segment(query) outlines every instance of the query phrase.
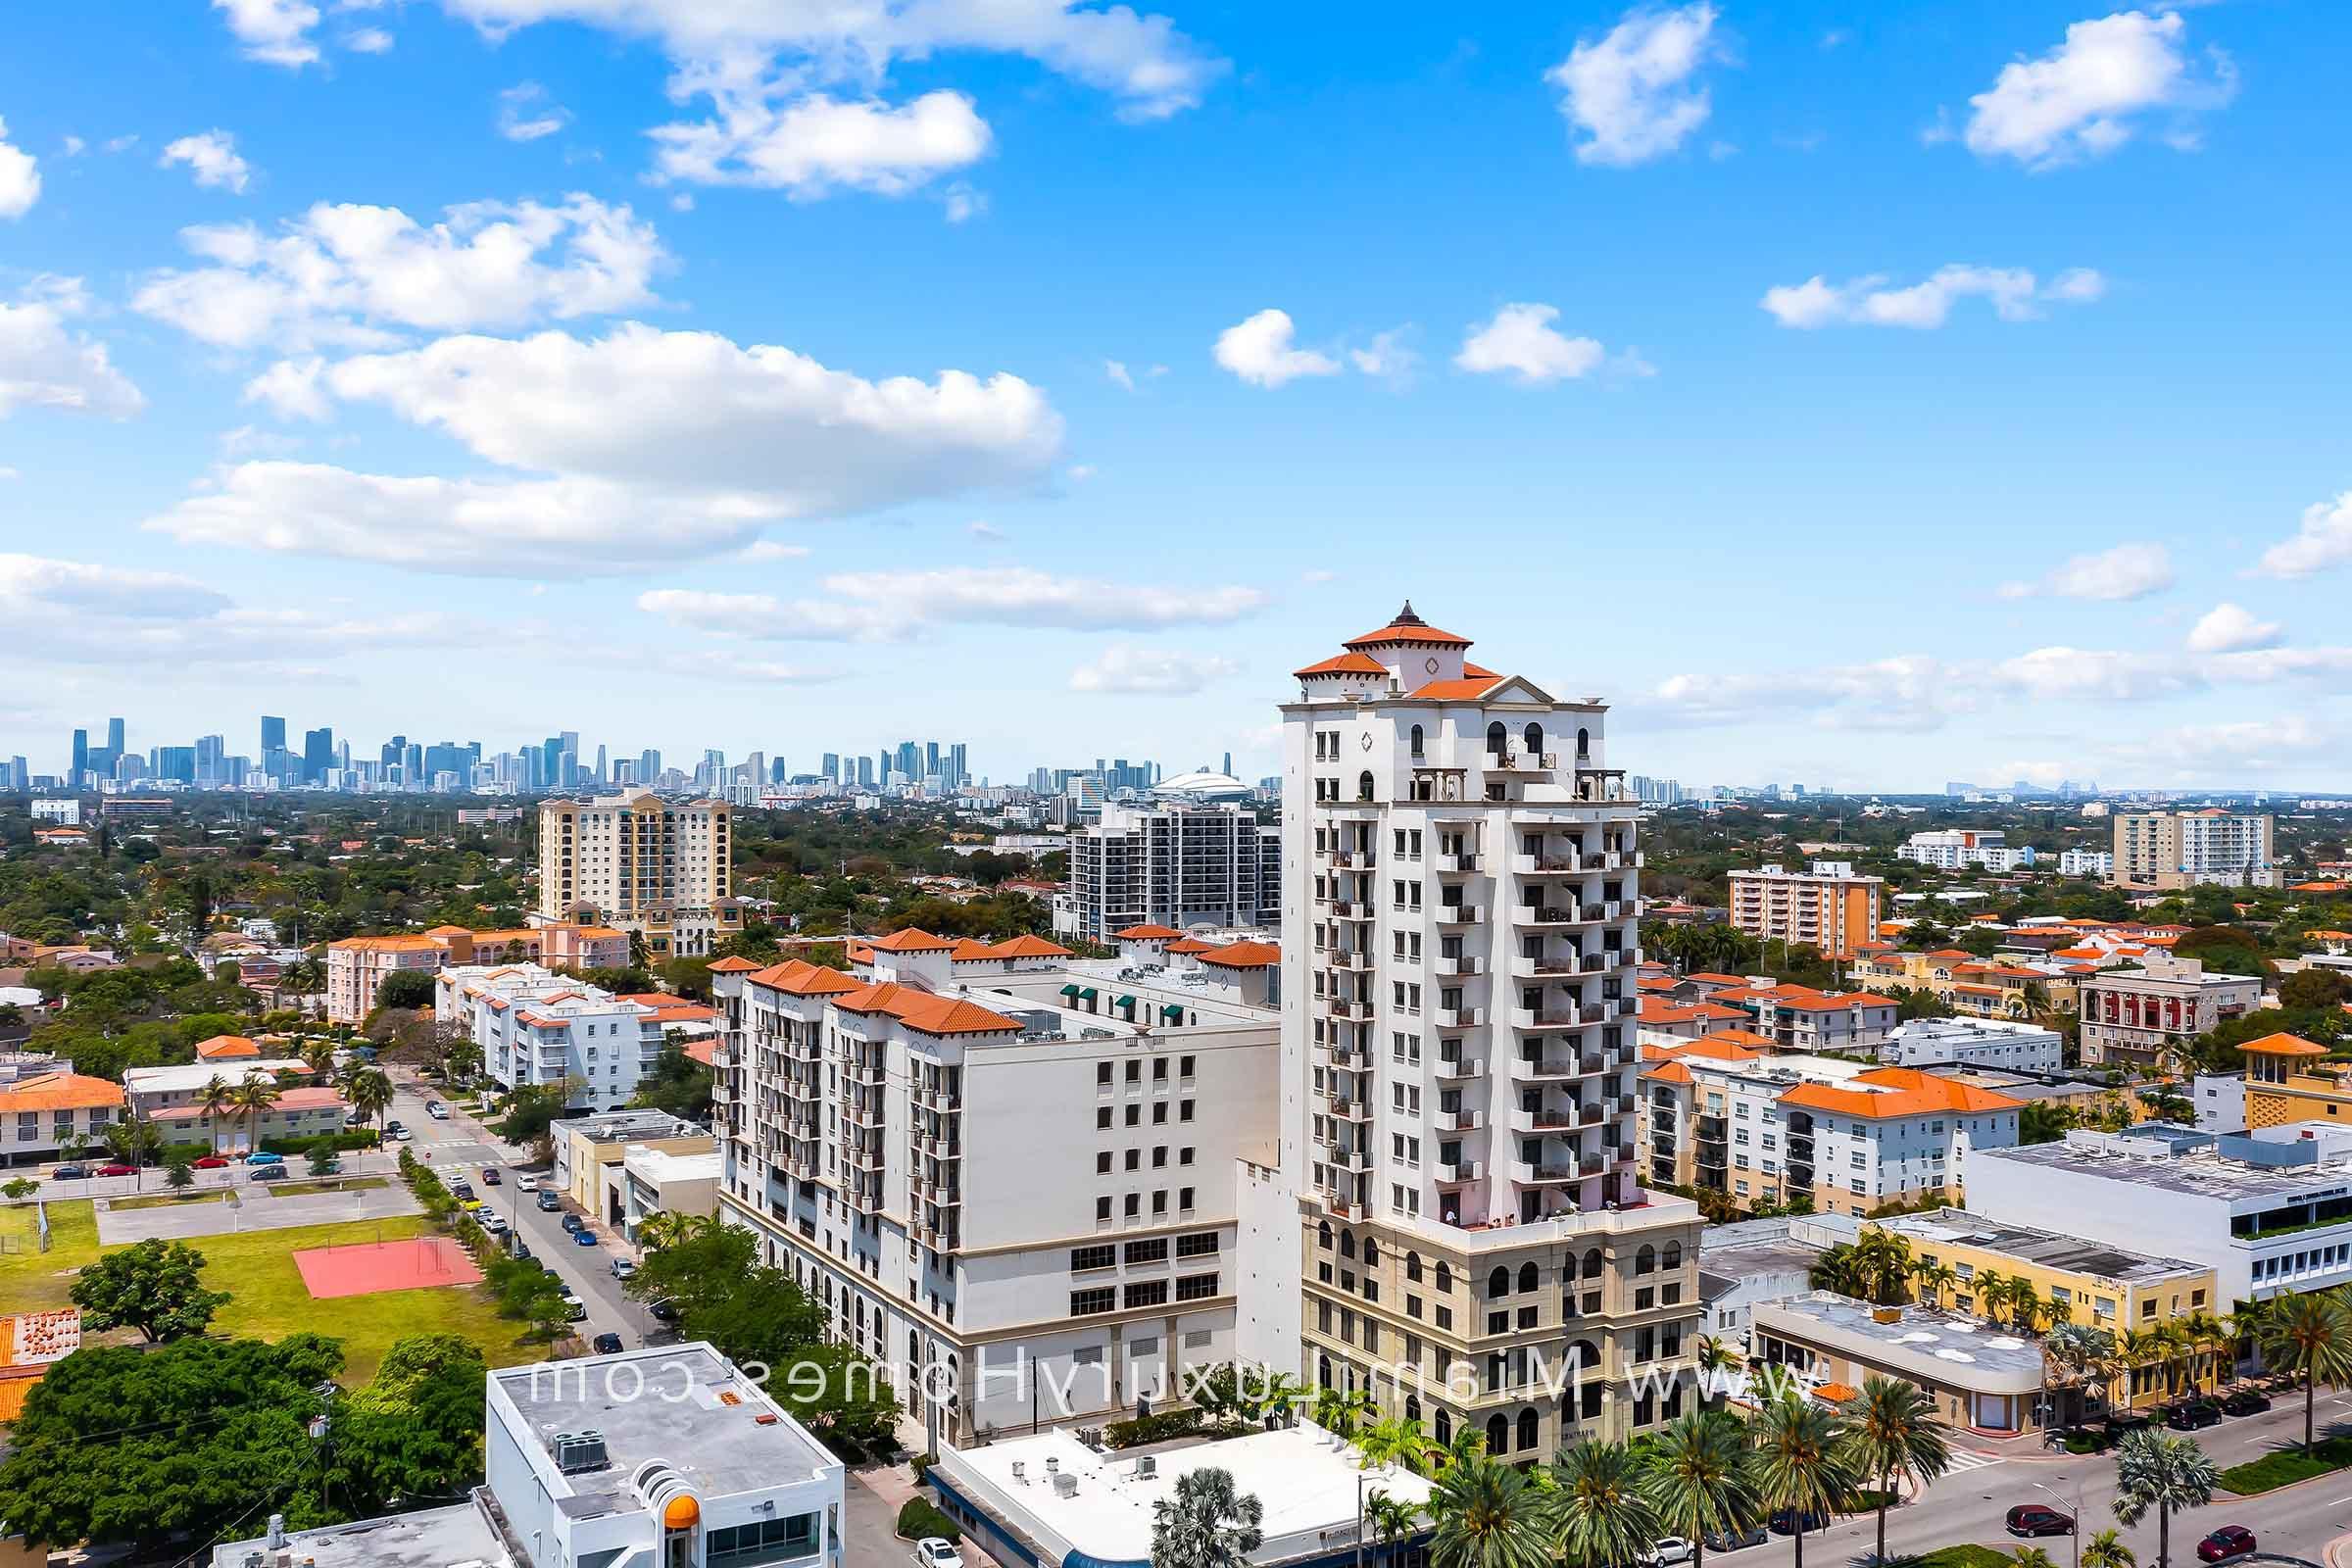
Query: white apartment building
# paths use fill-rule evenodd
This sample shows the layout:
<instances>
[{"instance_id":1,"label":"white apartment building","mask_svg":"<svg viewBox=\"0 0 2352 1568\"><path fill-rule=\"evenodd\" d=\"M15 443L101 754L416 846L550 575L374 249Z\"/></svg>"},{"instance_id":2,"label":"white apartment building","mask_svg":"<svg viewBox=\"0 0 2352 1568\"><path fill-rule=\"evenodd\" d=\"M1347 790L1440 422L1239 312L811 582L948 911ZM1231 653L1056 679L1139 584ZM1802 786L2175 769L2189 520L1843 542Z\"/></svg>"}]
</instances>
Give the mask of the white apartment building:
<instances>
[{"instance_id":1,"label":"white apartment building","mask_svg":"<svg viewBox=\"0 0 2352 1568\"><path fill-rule=\"evenodd\" d=\"M2181 1257L2215 1269L2218 1306L2352 1284L2352 1131L2338 1125L2307 1122L2219 1136L2150 1123L2116 1134L2076 1130L2062 1141L1981 1154L1971 1165L1968 1208L1993 1219L2034 1224L2062 1214L2068 1231L2115 1246Z\"/></svg>"},{"instance_id":2,"label":"white apartment building","mask_svg":"<svg viewBox=\"0 0 2352 1568\"><path fill-rule=\"evenodd\" d=\"M34 798L29 804L30 817L34 822L66 826L79 825L81 821L81 803L77 796Z\"/></svg>"},{"instance_id":3,"label":"white apartment building","mask_svg":"<svg viewBox=\"0 0 2352 1568\"><path fill-rule=\"evenodd\" d=\"M563 922L578 915L640 937L653 957L698 956L742 927L741 905L731 896L731 808L723 801L671 802L646 791L588 799L550 799L539 806L539 920Z\"/></svg>"},{"instance_id":4,"label":"white apartment building","mask_svg":"<svg viewBox=\"0 0 2352 1568\"><path fill-rule=\"evenodd\" d=\"M2262 979L2206 971L2200 960L2151 952L2135 964L2083 976L2079 987L2082 1025L2081 1059L2083 1066L2161 1066L2177 1048L2228 1018L2239 1016L2261 1003Z\"/></svg>"},{"instance_id":5,"label":"white apartment building","mask_svg":"<svg viewBox=\"0 0 2352 1568\"><path fill-rule=\"evenodd\" d=\"M1885 1205L1962 1196L1973 1151L2015 1146L2020 1100L1905 1067L1873 1067L1838 1058L1758 1053L1737 1044L1703 1039L1652 1051L1642 1098L1642 1146L1652 1181L1719 1190L1743 1207L1810 1196L1817 1213L1865 1215Z\"/></svg>"},{"instance_id":6,"label":"white apartment building","mask_svg":"<svg viewBox=\"0 0 2352 1568\"><path fill-rule=\"evenodd\" d=\"M2282 880L2273 856L2273 818L2266 814L2240 814L2210 808L2183 812L2117 812L2113 814L2112 885L2128 890L2164 892L2201 885L2275 887Z\"/></svg>"},{"instance_id":7,"label":"white apartment building","mask_svg":"<svg viewBox=\"0 0 2352 1568\"><path fill-rule=\"evenodd\" d=\"M659 1008L627 1000L532 963L506 965L450 965L436 975L436 1020L463 1028L482 1054L486 1074L507 1090L526 1085L572 1084L566 1109L596 1111L621 1108L633 1097L640 1077L655 1066L664 1043Z\"/></svg>"},{"instance_id":8,"label":"white apartment building","mask_svg":"<svg viewBox=\"0 0 2352 1568\"><path fill-rule=\"evenodd\" d=\"M1282 1182L1256 1185L1251 1233L1277 1249L1289 1230L1300 1318L1283 1322L1287 1299L1252 1320L1252 1358L1298 1366L1309 1383L1368 1390L1386 1411L1421 1419L1442 1440L1466 1426L1484 1432L1499 1457L1547 1456L1585 1434L1628 1435L1678 1413L1698 1311L1695 1205L1643 1191L1635 1162L1640 807L1606 760L1601 701L1560 702L1532 683L1468 662L1469 639L1429 626L1407 607L1391 622L1298 671L1299 700L1284 705L1284 918ZM1544 1378L1566 1364L1582 1369L1564 1393Z\"/></svg>"},{"instance_id":9,"label":"white apartment building","mask_svg":"<svg viewBox=\"0 0 2352 1568\"><path fill-rule=\"evenodd\" d=\"M1068 869L1067 898L1055 900L1055 931L1094 943L1108 943L1112 933L1139 924L1159 924L1181 929L1203 923L1220 927L1271 927L1280 921L1280 838L1276 828L1259 826L1254 813L1243 806L1164 802L1142 806L1104 806L1099 822L1067 836Z\"/></svg>"},{"instance_id":10,"label":"white apartment building","mask_svg":"<svg viewBox=\"0 0 2352 1568\"><path fill-rule=\"evenodd\" d=\"M58 1155L63 1140L78 1137L96 1142L122 1113L123 1088L110 1081L73 1072L70 1062L57 1062L46 1067L28 1065L24 1071L0 1078L0 1166L34 1162Z\"/></svg>"},{"instance_id":11,"label":"white apartment building","mask_svg":"<svg viewBox=\"0 0 2352 1568\"><path fill-rule=\"evenodd\" d=\"M1965 1018L1917 1019L1897 1026L1878 1050L1879 1060L1889 1065L1920 1068L1942 1066L1984 1067L2025 1072L2054 1072L2063 1069L2063 1037L2056 1032L2019 1021Z\"/></svg>"},{"instance_id":12,"label":"white apartment building","mask_svg":"<svg viewBox=\"0 0 2352 1568\"><path fill-rule=\"evenodd\" d=\"M2068 850L2060 853L2058 866L2061 874L2069 877L2093 876L2104 878L2112 875L2115 862L2112 851Z\"/></svg>"},{"instance_id":13,"label":"white apartment building","mask_svg":"<svg viewBox=\"0 0 2352 1568\"><path fill-rule=\"evenodd\" d=\"M2002 830L1947 829L1915 833L1896 851L1898 858L1952 871L1976 865L2000 872L2034 863L2035 852L2030 847L2008 847Z\"/></svg>"},{"instance_id":14,"label":"white apartment building","mask_svg":"<svg viewBox=\"0 0 2352 1568\"><path fill-rule=\"evenodd\" d=\"M1729 872L1731 925L1760 941L1813 946L1833 961L1849 957L1857 947L1876 940L1883 907L1884 879L1855 874L1850 861L1817 860L1803 871L1790 871L1779 863Z\"/></svg>"},{"instance_id":15,"label":"white apartment building","mask_svg":"<svg viewBox=\"0 0 2352 1568\"><path fill-rule=\"evenodd\" d=\"M376 1004L383 981L403 969L434 975L446 964L541 962L579 970L625 967L631 958L627 935L613 928L569 922L553 922L531 927L481 931L455 925L436 926L422 933L350 937L327 944L327 1015L330 1021L360 1024Z\"/></svg>"},{"instance_id":16,"label":"white apartment building","mask_svg":"<svg viewBox=\"0 0 2352 1568\"><path fill-rule=\"evenodd\" d=\"M730 957L711 970L727 1032L715 1058L721 1218L756 1232L766 1259L789 1270L829 1309L836 1333L892 1369L903 1403L936 1446L976 1442L1033 1420L1116 1417L1143 1397L1163 1403L1188 1368L1236 1358L1240 1179L1275 1159L1279 1020L1201 979L1132 961L1077 962L1054 945L1026 937L993 949L907 930L858 945L856 976L795 960L761 969Z\"/></svg>"}]
</instances>

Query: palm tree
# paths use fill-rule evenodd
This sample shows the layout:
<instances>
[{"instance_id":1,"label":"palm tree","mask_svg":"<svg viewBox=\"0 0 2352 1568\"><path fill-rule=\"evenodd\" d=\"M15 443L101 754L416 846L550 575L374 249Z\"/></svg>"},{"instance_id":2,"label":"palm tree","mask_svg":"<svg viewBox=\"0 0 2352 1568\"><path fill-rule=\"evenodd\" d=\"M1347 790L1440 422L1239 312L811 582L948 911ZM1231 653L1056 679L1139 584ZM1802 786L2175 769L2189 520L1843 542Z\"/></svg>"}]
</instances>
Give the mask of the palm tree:
<instances>
[{"instance_id":1,"label":"palm tree","mask_svg":"<svg viewBox=\"0 0 2352 1568\"><path fill-rule=\"evenodd\" d=\"M1369 1395L1362 1391L1325 1387L1316 1392L1313 1402L1313 1419L1316 1425L1342 1438L1352 1438L1359 1421L1371 1415L1375 1409Z\"/></svg>"},{"instance_id":2,"label":"palm tree","mask_svg":"<svg viewBox=\"0 0 2352 1568\"><path fill-rule=\"evenodd\" d=\"M1958 1283L1958 1275L1950 1265L1921 1257L1910 1266L1918 1300L1930 1305L1940 1306L1946 1296Z\"/></svg>"},{"instance_id":3,"label":"palm tree","mask_svg":"<svg viewBox=\"0 0 2352 1568\"><path fill-rule=\"evenodd\" d=\"M236 1102L236 1089L215 1073L201 1088L197 1102L206 1118L213 1139L211 1152L220 1153L220 1132L223 1118Z\"/></svg>"},{"instance_id":4,"label":"palm tree","mask_svg":"<svg viewBox=\"0 0 2352 1568\"><path fill-rule=\"evenodd\" d=\"M1808 1269L1809 1283L1813 1288L1850 1296L1858 1295L1859 1271L1853 1248L1840 1242L1825 1249Z\"/></svg>"},{"instance_id":5,"label":"palm tree","mask_svg":"<svg viewBox=\"0 0 2352 1568\"><path fill-rule=\"evenodd\" d=\"M1552 1532L1569 1568L1608 1568L1639 1561L1648 1554L1663 1532L1655 1505L1644 1486L1643 1466L1626 1444L1587 1438L1579 1443L1552 1465L1550 1505Z\"/></svg>"},{"instance_id":6,"label":"palm tree","mask_svg":"<svg viewBox=\"0 0 2352 1568\"><path fill-rule=\"evenodd\" d=\"M2226 1318L2224 1326L2231 1341L2233 1371L2237 1364L2242 1363L2248 1343L2258 1346L2269 1318L2271 1301L2266 1299L2242 1303Z\"/></svg>"},{"instance_id":7,"label":"palm tree","mask_svg":"<svg viewBox=\"0 0 2352 1568\"><path fill-rule=\"evenodd\" d=\"M321 1036L307 1038L300 1042L298 1054L313 1075L323 1076L330 1071L337 1049L333 1039Z\"/></svg>"},{"instance_id":8,"label":"palm tree","mask_svg":"<svg viewBox=\"0 0 2352 1568\"><path fill-rule=\"evenodd\" d=\"M651 1252L690 1241L715 1228L717 1222L714 1217L694 1215L675 1211L663 1210L650 1215L640 1224L639 1243L644 1250Z\"/></svg>"},{"instance_id":9,"label":"palm tree","mask_svg":"<svg viewBox=\"0 0 2352 1568\"><path fill-rule=\"evenodd\" d=\"M2177 1320L2187 1344L2194 1348L2190 1377L2193 1384L2202 1392L2209 1373L2218 1384L2221 1353L2230 1341L2227 1324L2209 1310L2198 1308Z\"/></svg>"},{"instance_id":10,"label":"palm tree","mask_svg":"<svg viewBox=\"0 0 2352 1568\"><path fill-rule=\"evenodd\" d=\"M1477 1462L1486 1456L1485 1437L1478 1429L1466 1423L1456 1430L1449 1441L1433 1448L1432 1477L1442 1478L1460 1465Z\"/></svg>"},{"instance_id":11,"label":"palm tree","mask_svg":"<svg viewBox=\"0 0 2352 1568\"><path fill-rule=\"evenodd\" d=\"M2045 1425L2052 1402L2048 1393L2053 1387L2080 1390L2087 1380L2101 1370L2114 1351L2114 1336L2106 1329L2066 1321L2054 1325L2043 1339L2043 1400Z\"/></svg>"},{"instance_id":12,"label":"palm tree","mask_svg":"<svg viewBox=\"0 0 2352 1568\"><path fill-rule=\"evenodd\" d=\"M1261 1384L1251 1388L1245 1386L1250 1397L1250 1418L1264 1426L1271 1426L1277 1417L1295 1407L1305 1396L1304 1386L1296 1378L1288 1374L1274 1373L1265 1377Z\"/></svg>"},{"instance_id":13,"label":"palm tree","mask_svg":"<svg viewBox=\"0 0 2352 1568\"><path fill-rule=\"evenodd\" d=\"M2027 1332L2032 1333L2038 1324L2044 1312L2044 1304L2031 1280L2021 1276L2009 1280L2005 1294L2013 1324Z\"/></svg>"},{"instance_id":14,"label":"palm tree","mask_svg":"<svg viewBox=\"0 0 2352 1568\"><path fill-rule=\"evenodd\" d=\"M2158 1363L2166 1354L2166 1346L2160 1331L2132 1329L2127 1328L2118 1338L2118 1355L2126 1371L2132 1372Z\"/></svg>"},{"instance_id":15,"label":"palm tree","mask_svg":"<svg viewBox=\"0 0 2352 1568\"><path fill-rule=\"evenodd\" d=\"M1373 1490L1363 1499L1363 1517L1379 1548L1375 1557L1376 1562L1385 1557L1396 1544L1411 1537L1423 1516L1420 1506L1405 1499L1394 1497L1379 1490Z\"/></svg>"},{"instance_id":16,"label":"palm tree","mask_svg":"<svg viewBox=\"0 0 2352 1568\"><path fill-rule=\"evenodd\" d=\"M2115 1515L2126 1527L2136 1526L2151 1508L2159 1517L2159 1554L2157 1568L2169 1568L2169 1525L2173 1512L2206 1505L2218 1482L2218 1470L2194 1440L2149 1428L2130 1433L2118 1449Z\"/></svg>"},{"instance_id":17,"label":"palm tree","mask_svg":"<svg viewBox=\"0 0 2352 1568\"><path fill-rule=\"evenodd\" d=\"M251 1074L233 1088L231 1105L247 1119L248 1151L259 1150L258 1126L259 1116L277 1102L280 1093L275 1081L259 1074Z\"/></svg>"},{"instance_id":18,"label":"palm tree","mask_svg":"<svg viewBox=\"0 0 2352 1568\"><path fill-rule=\"evenodd\" d=\"M1751 1417L1749 1432L1760 1500L1767 1510L1790 1512L1794 1517L1795 1568L1802 1568L1803 1528L1807 1515L1828 1515L1850 1500L1862 1478L1853 1456L1844 1422L1808 1397L1792 1396L1770 1400Z\"/></svg>"},{"instance_id":19,"label":"palm tree","mask_svg":"<svg viewBox=\"0 0 2352 1568\"><path fill-rule=\"evenodd\" d=\"M2118 1530L2110 1528L2097 1532L2082 1543L2080 1549L2081 1568L2136 1568L2135 1554L2123 1541Z\"/></svg>"},{"instance_id":20,"label":"palm tree","mask_svg":"<svg viewBox=\"0 0 2352 1568\"><path fill-rule=\"evenodd\" d=\"M1247 1568L1249 1556L1262 1544L1262 1504L1255 1495L1239 1494L1231 1472L1213 1467L1189 1471L1178 1479L1173 1495L1154 1502L1152 1558L1152 1568Z\"/></svg>"},{"instance_id":21,"label":"palm tree","mask_svg":"<svg viewBox=\"0 0 2352 1568\"><path fill-rule=\"evenodd\" d=\"M346 1095L351 1104L364 1118L378 1121L379 1137L382 1123L393 1103L394 1088L387 1074L381 1068L366 1067L353 1073L346 1089Z\"/></svg>"},{"instance_id":22,"label":"palm tree","mask_svg":"<svg viewBox=\"0 0 2352 1568\"><path fill-rule=\"evenodd\" d=\"M1484 1453L1463 1456L1448 1466L1434 1487L1428 1508L1435 1525L1430 1547L1431 1568L1553 1568L1553 1540L1544 1515L1544 1498L1525 1474Z\"/></svg>"},{"instance_id":23,"label":"palm tree","mask_svg":"<svg viewBox=\"0 0 2352 1568\"><path fill-rule=\"evenodd\" d=\"M1908 1480L1920 1491L1947 1472L1952 1461L1945 1424L1936 1416L1933 1398L1913 1384L1873 1374L1866 1377L1861 1391L1844 1408L1850 1449L1858 1470L1879 1482L1877 1510L1878 1561L1886 1561L1886 1530L1887 1509L1897 1481Z\"/></svg>"},{"instance_id":24,"label":"palm tree","mask_svg":"<svg viewBox=\"0 0 2352 1568\"><path fill-rule=\"evenodd\" d=\"M2007 1304L2008 1277L1993 1269L1982 1269L1977 1272L1972 1285L1979 1314L1989 1322L1998 1323L2001 1309Z\"/></svg>"},{"instance_id":25,"label":"palm tree","mask_svg":"<svg viewBox=\"0 0 2352 1568\"><path fill-rule=\"evenodd\" d=\"M1744 1363L1740 1353L1720 1336L1700 1335L1696 1342L1694 1369L1702 1398L1712 1397L1719 1401L1727 1396L1729 1376L1740 1370Z\"/></svg>"},{"instance_id":26,"label":"palm tree","mask_svg":"<svg viewBox=\"0 0 2352 1568\"><path fill-rule=\"evenodd\" d=\"M1872 1227L1864 1232L1854 1247L1854 1254L1861 1283L1866 1287L1868 1299L1880 1304L1897 1304L1904 1298L1903 1283L1909 1274L1913 1254L1908 1240L1900 1235L1878 1227Z\"/></svg>"},{"instance_id":27,"label":"palm tree","mask_svg":"<svg viewBox=\"0 0 2352 1568\"><path fill-rule=\"evenodd\" d=\"M2305 1452L2313 1449L2316 1389L2319 1384L2338 1385L2352 1379L2352 1313L2339 1297L2328 1293L2302 1293L2275 1298L2268 1308L2262 1343L2265 1357L2273 1366L2301 1377L2305 1394Z\"/></svg>"},{"instance_id":28,"label":"palm tree","mask_svg":"<svg viewBox=\"0 0 2352 1568\"><path fill-rule=\"evenodd\" d=\"M1354 1441L1359 1453L1360 1468L1370 1469L1387 1464L1397 1465L1416 1475L1426 1474L1430 1443L1422 1424L1418 1419L1397 1416L1374 1421L1357 1434Z\"/></svg>"},{"instance_id":29,"label":"palm tree","mask_svg":"<svg viewBox=\"0 0 2352 1568\"><path fill-rule=\"evenodd\" d=\"M1737 1419L1720 1410L1699 1410L1674 1418L1659 1434L1649 1455L1644 1483L1661 1531L1687 1539L1692 1546L1692 1568L1703 1568L1705 1544L1709 1536L1742 1531L1755 1523L1761 1507L1748 1461L1746 1439Z\"/></svg>"},{"instance_id":30,"label":"palm tree","mask_svg":"<svg viewBox=\"0 0 2352 1568\"><path fill-rule=\"evenodd\" d=\"M2046 1549L2037 1546L2018 1546L2011 1549L2018 1568L2058 1568Z\"/></svg>"}]
</instances>

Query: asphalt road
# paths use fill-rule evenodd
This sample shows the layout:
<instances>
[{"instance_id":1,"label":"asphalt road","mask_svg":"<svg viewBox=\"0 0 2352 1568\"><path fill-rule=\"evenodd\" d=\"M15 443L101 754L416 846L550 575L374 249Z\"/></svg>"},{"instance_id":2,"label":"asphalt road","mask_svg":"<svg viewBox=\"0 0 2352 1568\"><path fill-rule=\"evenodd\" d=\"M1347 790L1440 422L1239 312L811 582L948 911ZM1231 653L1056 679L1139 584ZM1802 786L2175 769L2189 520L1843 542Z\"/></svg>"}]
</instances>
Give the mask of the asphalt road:
<instances>
[{"instance_id":1,"label":"asphalt road","mask_svg":"<svg viewBox=\"0 0 2352 1568\"><path fill-rule=\"evenodd\" d=\"M588 1317L572 1327L586 1340L606 1331L619 1334L626 1348L663 1341L669 1333L642 1304L628 1298L610 1268L616 1255L635 1260L638 1253L604 1226L591 1224L599 1239L596 1248L580 1247L562 1226L563 1211L545 1212L514 1184L528 1152L508 1147L460 1112L443 1122L426 1115L425 1101L439 1096L418 1088L412 1077L396 1074L396 1096L391 1115L414 1133L408 1147L445 1179L463 1174L473 1183L475 1195L509 1221L537 1259L544 1260L588 1307ZM493 1164L502 1170L503 1185L491 1188L479 1179L478 1168Z\"/></svg>"}]
</instances>

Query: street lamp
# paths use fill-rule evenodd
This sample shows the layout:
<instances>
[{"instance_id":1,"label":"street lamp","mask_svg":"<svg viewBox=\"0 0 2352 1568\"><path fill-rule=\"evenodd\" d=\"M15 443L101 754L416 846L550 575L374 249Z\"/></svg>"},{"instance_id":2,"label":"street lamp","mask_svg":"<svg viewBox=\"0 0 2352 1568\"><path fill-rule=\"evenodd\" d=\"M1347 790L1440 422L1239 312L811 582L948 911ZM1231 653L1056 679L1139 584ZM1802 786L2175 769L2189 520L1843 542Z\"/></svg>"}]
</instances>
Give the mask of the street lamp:
<instances>
[{"instance_id":1,"label":"street lamp","mask_svg":"<svg viewBox=\"0 0 2352 1568\"><path fill-rule=\"evenodd\" d=\"M2048 1486L2040 1483L2030 1483L2034 1489L2042 1491L2069 1511L2074 1568L2081 1568L2082 1490L2079 1482L2075 1497L2070 1504L2069 1499Z\"/></svg>"}]
</instances>

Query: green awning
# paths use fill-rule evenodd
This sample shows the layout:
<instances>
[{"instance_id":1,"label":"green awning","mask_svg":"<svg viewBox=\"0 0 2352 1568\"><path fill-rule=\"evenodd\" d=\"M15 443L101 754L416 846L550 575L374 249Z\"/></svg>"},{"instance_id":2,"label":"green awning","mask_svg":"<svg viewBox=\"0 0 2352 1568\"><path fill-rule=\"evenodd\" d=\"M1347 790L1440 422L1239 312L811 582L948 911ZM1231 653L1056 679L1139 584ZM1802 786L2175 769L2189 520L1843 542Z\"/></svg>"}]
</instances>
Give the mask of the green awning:
<instances>
[{"instance_id":1,"label":"green awning","mask_svg":"<svg viewBox=\"0 0 2352 1568\"><path fill-rule=\"evenodd\" d=\"M1080 989L1076 983L1071 983L1059 988L1060 993L1066 997L1076 997Z\"/></svg>"},{"instance_id":2,"label":"green awning","mask_svg":"<svg viewBox=\"0 0 2352 1568\"><path fill-rule=\"evenodd\" d=\"M1185 1010L1181 1004L1164 1004L1159 1008L1163 1023L1171 1020L1180 1023L1184 1020Z\"/></svg>"},{"instance_id":3,"label":"green awning","mask_svg":"<svg viewBox=\"0 0 2352 1568\"><path fill-rule=\"evenodd\" d=\"M1098 994L1096 988L1088 987L1077 992L1076 1000L1090 1002L1097 1000Z\"/></svg>"},{"instance_id":4,"label":"green awning","mask_svg":"<svg viewBox=\"0 0 2352 1568\"><path fill-rule=\"evenodd\" d=\"M1137 998L1131 995L1113 998L1113 1006L1127 1009L1131 1015L1137 1004Z\"/></svg>"}]
</instances>

